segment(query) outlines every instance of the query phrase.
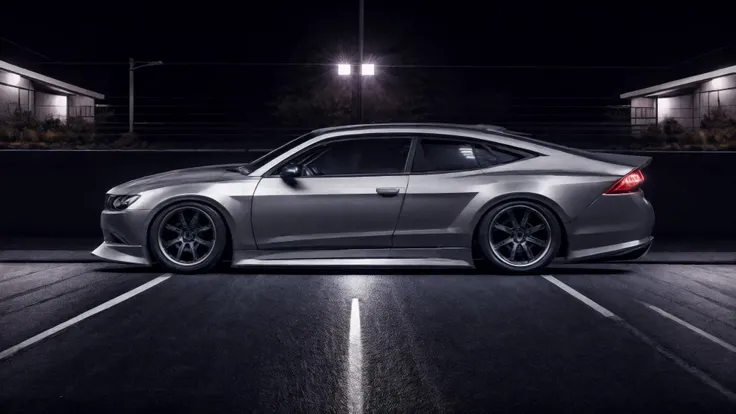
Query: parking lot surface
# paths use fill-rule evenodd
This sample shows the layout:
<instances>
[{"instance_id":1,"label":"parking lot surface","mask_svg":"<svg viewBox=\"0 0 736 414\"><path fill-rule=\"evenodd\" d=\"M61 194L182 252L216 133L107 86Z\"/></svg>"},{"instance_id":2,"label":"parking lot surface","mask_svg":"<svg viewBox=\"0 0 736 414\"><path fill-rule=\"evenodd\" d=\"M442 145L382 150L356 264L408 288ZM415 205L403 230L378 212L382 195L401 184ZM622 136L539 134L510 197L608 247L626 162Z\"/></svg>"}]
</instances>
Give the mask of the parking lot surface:
<instances>
[{"instance_id":1,"label":"parking lot surface","mask_svg":"<svg viewBox=\"0 0 736 414\"><path fill-rule=\"evenodd\" d=\"M644 412L723 413L736 411L736 266L713 264L621 264L556 266L541 275L511 276L422 269L392 270L236 270L195 276L163 274L150 269L102 263L19 263L0 263L0 412L266 412L303 413L566 412Z\"/></svg>"}]
</instances>

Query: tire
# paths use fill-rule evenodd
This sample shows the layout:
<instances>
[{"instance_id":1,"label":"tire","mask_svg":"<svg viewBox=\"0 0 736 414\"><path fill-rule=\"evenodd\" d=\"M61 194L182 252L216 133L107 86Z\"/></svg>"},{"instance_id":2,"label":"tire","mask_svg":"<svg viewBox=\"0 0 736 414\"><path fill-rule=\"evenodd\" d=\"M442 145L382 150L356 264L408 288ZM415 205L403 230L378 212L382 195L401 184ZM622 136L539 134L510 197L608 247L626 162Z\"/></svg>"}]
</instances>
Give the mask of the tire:
<instances>
[{"instance_id":1,"label":"tire","mask_svg":"<svg viewBox=\"0 0 736 414\"><path fill-rule=\"evenodd\" d=\"M509 201L492 208L483 218L479 224L477 243L481 250L486 260L482 265L489 266L491 270L514 274L523 274L536 272L548 266L557 255L561 245L563 231L555 215L546 207L538 203L523 201ZM524 214L529 211L527 222L523 223ZM513 227L512 213L519 227ZM544 225L546 229L538 230L539 225ZM511 250L517 245L515 253ZM541 240L544 245L538 245ZM494 246L490 245L493 240Z\"/></svg>"},{"instance_id":2,"label":"tire","mask_svg":"<svg viewBox=\"0 0 736 414\"><path fill-rule=\"evenodd\" d=\"M151 253L161 267L167 271L178 273L202 273L211 270L217 266L221 259L227 244L227 226L218 212L208 205L197 202L182 202L167 207L157 215L148 231L148 242ZM180 213L184 213L184 226L181 220ZM198 219L193 219L196 213ZM173 231L176 227L180 231Z\"/></svg>"}]
</instances>

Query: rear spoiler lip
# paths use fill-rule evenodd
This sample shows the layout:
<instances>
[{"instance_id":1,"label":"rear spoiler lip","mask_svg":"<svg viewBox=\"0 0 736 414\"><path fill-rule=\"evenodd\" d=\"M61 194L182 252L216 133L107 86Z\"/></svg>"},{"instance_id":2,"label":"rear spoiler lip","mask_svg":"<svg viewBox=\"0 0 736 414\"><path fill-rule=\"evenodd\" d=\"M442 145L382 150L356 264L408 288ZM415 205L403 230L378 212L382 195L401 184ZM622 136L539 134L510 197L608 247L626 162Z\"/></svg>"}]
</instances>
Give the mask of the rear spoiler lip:
<instances>
[{"instance_id":1,"label":"rear spoiler lip","mask_svg":"<svg viewBox=\"0 0 736 414\"><path fill-rule=\"evenodd\" d=\"M646 161L644 161L644 163L638 167L635 168L637 169L643 169L650 165L653 159L652 157L647 157Z\"/></svg>"},{"instance_id":2,"label":"rear spoiler lip","mask_svg":"<svg viewBox=\"0 0 736 414\"><path fill-rule=\"evenodd\" d=\"M633 155L626 152L612 152L599 150L597 151L586 151L593 156L586 157L596 161L605 163L607 164L629 169L629 172L639 169L644 169L653 161L653 157L641 155Z\"/></svg>"}]
</instances>

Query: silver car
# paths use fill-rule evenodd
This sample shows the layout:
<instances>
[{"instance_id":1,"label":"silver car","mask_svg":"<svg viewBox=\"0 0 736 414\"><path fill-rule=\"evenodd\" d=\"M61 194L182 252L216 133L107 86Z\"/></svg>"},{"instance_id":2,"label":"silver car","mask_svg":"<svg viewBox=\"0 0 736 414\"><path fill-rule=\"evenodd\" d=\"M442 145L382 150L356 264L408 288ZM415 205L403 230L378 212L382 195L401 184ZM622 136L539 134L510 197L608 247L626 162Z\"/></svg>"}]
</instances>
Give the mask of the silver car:
<instances>
[{"instance_id":1,"label":"silver car","mask_svg":"<svg viewBox=\"0 0 736 414\"><path fill-rule=\"evenodd\" d=\"M321 265L451 266L460 267L487 265L502 273L538 272L556 258L572 261L636 259L647 252L652 242L653 210L640 188L644 178L641 171L652 159L648 157L588 152L539 141L500 127L434 124L373 124L314 130L248 164L208 166L171 171L123 183L108 192L100 221L105 241L92 253L106 260L141 265L159 265L171 272L191 273L208 271L222 261L238 267L258 265L316 266Z\"/></svg>"}]
</instances>

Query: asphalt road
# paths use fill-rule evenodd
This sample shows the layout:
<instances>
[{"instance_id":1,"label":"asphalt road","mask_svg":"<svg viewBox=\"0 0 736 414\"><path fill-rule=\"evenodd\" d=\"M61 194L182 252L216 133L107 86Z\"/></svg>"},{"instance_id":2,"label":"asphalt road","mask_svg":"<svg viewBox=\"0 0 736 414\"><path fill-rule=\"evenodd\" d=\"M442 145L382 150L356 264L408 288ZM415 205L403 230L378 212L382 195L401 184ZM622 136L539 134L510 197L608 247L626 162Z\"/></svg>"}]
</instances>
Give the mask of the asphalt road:
<instances>
[{"instance_id":1,"label":"asphalt road","mask_svg":"<svg viewBox=\"0 0 736 414\"><path fill-rule=\"evenodd\" d=\"M0 263L0 353L0 407L0 413L220 412L365 413L503 412L736 413L736 265L617 264L555 267L544 275L522 277L420 270L396 272L364 270L343 274L337 271L259 270L257 274L238 271L195 276L163 275L145 269L98 263ZM12 347L65 322L57 333L20 349ZM107 302L124 294L125 301Z\"/></svg>"}]
</instances>

